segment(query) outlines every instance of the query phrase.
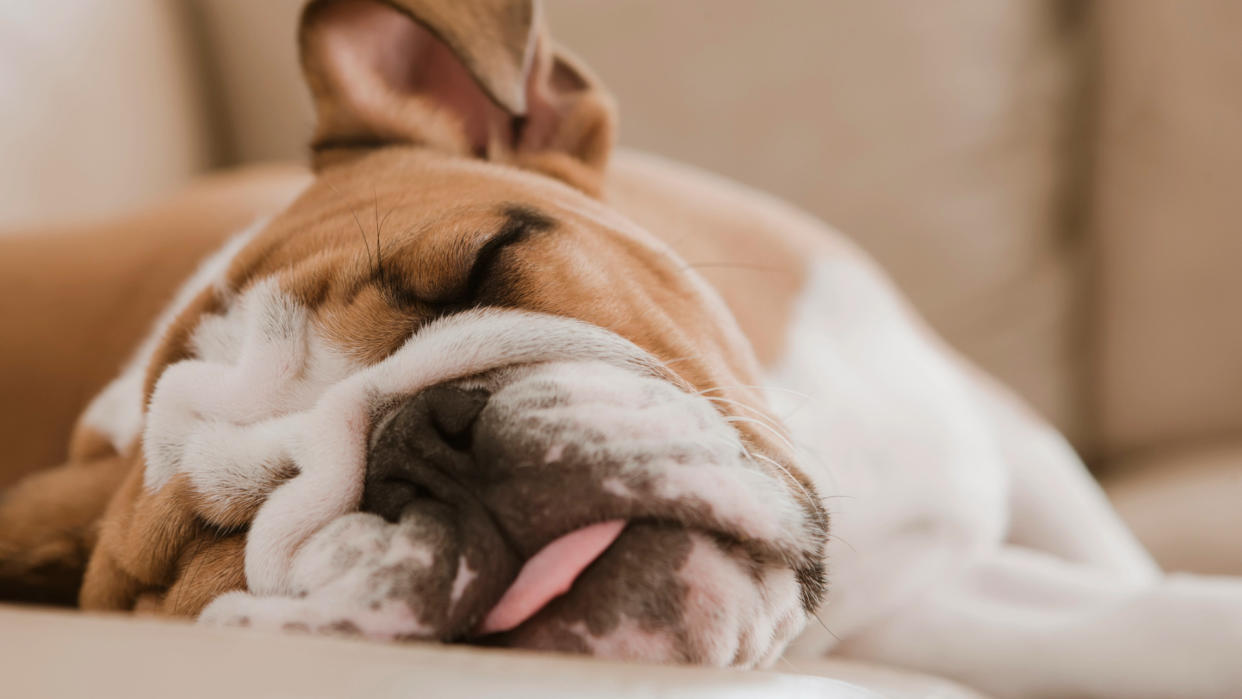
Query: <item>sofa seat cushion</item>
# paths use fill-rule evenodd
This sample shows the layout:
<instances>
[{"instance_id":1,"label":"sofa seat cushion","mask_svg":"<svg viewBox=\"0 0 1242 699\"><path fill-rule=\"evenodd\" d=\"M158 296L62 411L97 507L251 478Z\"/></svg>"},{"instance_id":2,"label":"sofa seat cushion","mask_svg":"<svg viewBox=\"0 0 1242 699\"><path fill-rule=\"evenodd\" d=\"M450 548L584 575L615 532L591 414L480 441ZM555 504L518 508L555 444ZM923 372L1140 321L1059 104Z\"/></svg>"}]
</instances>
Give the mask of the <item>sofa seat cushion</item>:
<instances>
[{"instance_id":1,"label":"sofa seat cushion","mask_svg":"<svg viewBox=\"0 0 1242 699\"><path fill-rule=\"evenodd\" d=\"M1242 549L1237 534L1242 528L1242 443L1173 450L1111 464L1112 477L1105 479L1105 486L1117 509L1165 570L1217 574L1242 575Z\"/></svg>"},{"instance_id":2,"label":"sofa seat cushion","mask_svg":"<svg viewBox=\"0 0 1242 699\"><path fill-rule=\"evenodd\" d=\"M783 697L820 697L824 699L878 699L886 696L973 699L973 694L947 692L948 684L890 670L854 671L859 680L883 678L880 691L810 673L802 674L617 663L570 656L420 643L384 644L349 639L266 633L242 629L208 629L179 622L42 611L0 605L0 657L5 658L4 696L43 697L122 696L133 699L176 696L184 699L232 697L466 697L503 696L508 698L675 697L779 699ZM888 687L902 687L901 693L888 694Z\"/></svg>"}]
</instances>

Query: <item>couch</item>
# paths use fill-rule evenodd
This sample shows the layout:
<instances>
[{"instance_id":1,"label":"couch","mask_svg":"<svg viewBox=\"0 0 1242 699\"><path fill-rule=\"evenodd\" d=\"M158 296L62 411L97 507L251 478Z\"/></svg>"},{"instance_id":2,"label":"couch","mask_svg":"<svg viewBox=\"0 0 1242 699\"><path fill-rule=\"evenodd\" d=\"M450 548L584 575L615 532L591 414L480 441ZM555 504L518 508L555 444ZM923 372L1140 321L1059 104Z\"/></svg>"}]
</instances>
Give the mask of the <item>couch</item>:
<instances>
[{"instance_id":1,"label":"couch","mask_svg":"<svg viewBox=\"0 0 1242 699\"><path fill-rule=\"evenodd\" d=\"M1013 387L1069 436L1107 487L1118 508L1163 565L1172 570L1242 574L1242 549L1231 540L1242 519L1242 330L1242 277L1235 270L1242 262L1242 92L1236 82L1242 70L1242 5L1228 0L1095 0L930 0L914 4L899 0L678 0L547 0L552 33L594 67L621 104L621 142L709 168L790 200L847 232L886 267L924 315L956 348ZM49 0L39 3L0 2L0 228L13 229L114 215L166 197L206 171L260 162L301 161L312 118L297 72L293 36L300 0ZM1 614L34 629L30 613L7 610ZM57 628L96 622L56 619ZM5 620L0 638L14 643Z\"/></svg>"}]
</instances>

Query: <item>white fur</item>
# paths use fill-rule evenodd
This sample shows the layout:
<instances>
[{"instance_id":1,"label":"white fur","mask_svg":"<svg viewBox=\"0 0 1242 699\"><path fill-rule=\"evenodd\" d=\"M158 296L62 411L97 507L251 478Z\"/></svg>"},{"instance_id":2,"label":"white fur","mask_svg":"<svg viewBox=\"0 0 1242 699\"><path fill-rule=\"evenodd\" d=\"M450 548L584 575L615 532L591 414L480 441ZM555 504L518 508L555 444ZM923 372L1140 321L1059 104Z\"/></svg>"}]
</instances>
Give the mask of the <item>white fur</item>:
<instances>
[{"instance_id":1,"label":"white fur","mask_svg":"<svg viewBox=\"0 0 1242 699\"><path fill-rule=\"evenodd\" d=\"M959 680L997 697L1117 697L1161 699L1169 697L1237 697L1242 689L1242 582L1234 578L1174 574L1152 584L1126 580L1109 571L1029 549L1009 546L997 549L977 565L944 578L892 617L863 631L843 644L842 652L853 657L910 667Z\"/></svg>"},{"instance_id":2,"label":"white fur","mask_svg":"<svg viewBox=\"0 0 1242 699\"><path fill-rule=\"evenodd\" d=\"M997 697L1235 697L1242 686L1242 580L1188 576L1162 577L1110 508L1101 491L1064 441L992 382L967 368L920 327L877 273L860 259L844 257L817 266L795 315L787 356L772 373L772 399L786 411L794 437L809 453L803 464L818 484L831 512L830 593L820 613L827 629L812 624L789 652L816 655L829 650L861 660L908 667L958 680Z\"/></svg>"},{"instance_id":3,"label":"white fur","mask_svg":"<svg viewBox=\"0 0 1242 699\"><path fill-rule=\"evenodd\" d=\"M466 559L463 555L458 561L457 572L452 587L450 599L450 604L455 605L460 601L466 589L478 576L477 572L470 568Z\"/></svg>"},{"instance_id":4,"label":"white fur","mask_svg":"<svg viewBox=\"0 0 1242 699\"><path fill-rule=\"evenodd\" d=\"M331 598L321 595L311 599L284 597L258 598L243 592L231 592L218 597L200 614L200 622L206 625L243 626L272 630L294 630L317 633L338 633L350 635L361 632L372 638L380 640L395 640L427 632L406 606L393 600L381 602L374 608L357 604L355 599L348 597ZM351 625L347 630L341 627L343 621Z\"/></svg>"},{"instance_id":5,"label":"white fur","mask_svg":"<svg viewBox=\"0 0 1242 699\"><path fill-rule=\"evenodd\" d=\"M584 623L578 622L570 626L569 630L581 639L593 654L601 657L658 663L674 655L675 651L672 641L667 635L660 632L647 630L628 617L624 617L619 622L617 628L607 634L600 636L593 635Z\"/></svg>"},{"instance_id":6,"label":"white fur","mask_svg":"<svg viewBox=\"0 0 1242 699\"><path fill-rule=\"evenodd\" d=\"M178 290L170 303L158 317L151 331L122 371L88 406L81 417L82 424L107 436L116 450L121 454L133 446L143 428L143 393L145 374L152 358L172 323L201 292L212 287L223 293L220 286L231 260L267 225L267 219L261 219L233 237L223 246L203 261L195 272Z\"/></svg>"},{"instance_id":7,"label":"white fur","mask_svg":"<svg viewBox=\"0 0 1242 699\"><path fill-rule=\"evenodd\" d=\"M800 465L816 483L830 516L829 595L820 615L827 628L813 624L798 642L800 652L824 652L843 636L888 613L939 576L967 565L1000 542L1005 529L1006 479L993 438L973 408L969 385L962 380L955 365L929 344L891 290L858 260L839 258L816 266L794 316L787 355L770 373L770 399L804 453Z\"/></svg>"},{"instance_id":8,"label":"white fur","mask_svg":"<svg viewBox=\"0 0 1242 699\"><path fill-rule=\"evenodd\" d=\"M761 571L757 581L750 571L742 569L735 558L722 554L716 543L697 533L691 533L692 545L686 562L677 573L687 590L683 613L687 619L711 619L715 622L710 635L700 640L709 646L704 656L717 665L738 664L748 667L762 661L775 649L782 649L803 627L806 621L793 571L787 568L768 567ZM750 647L740 647L747 639Z\"/></svg>"}]
</instances>

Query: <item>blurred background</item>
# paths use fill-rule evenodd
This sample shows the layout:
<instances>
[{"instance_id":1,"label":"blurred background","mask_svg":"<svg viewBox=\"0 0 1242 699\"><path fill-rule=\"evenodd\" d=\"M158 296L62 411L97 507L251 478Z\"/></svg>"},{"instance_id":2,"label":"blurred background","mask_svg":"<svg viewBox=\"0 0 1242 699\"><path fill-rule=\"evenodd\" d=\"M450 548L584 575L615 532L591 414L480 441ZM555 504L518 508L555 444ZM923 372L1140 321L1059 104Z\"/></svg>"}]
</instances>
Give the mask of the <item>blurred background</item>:
<instances>
[{"instance_id":1,"label":"blurred background","mask_svg":"<svg viewBox=\"0 0 1242 699\"><path fill-rule=\"evenodd\" d=\"M834 225L877 257L924 315L957 348L1019 391L1078 446L1145 541L1170 568L1242 573L1242 551L1232 535L1242 523L1242 232L1242 3L1226 0L675 0L548 0L546 7L553 34L594 68L621 104L621 143L702 166L788 199ZM299 0L0 0L0 229L111 215L161 199L205 171L261 161L301 161L313 121L297 68L294 39Z\"/></svg>"}]
</instances>

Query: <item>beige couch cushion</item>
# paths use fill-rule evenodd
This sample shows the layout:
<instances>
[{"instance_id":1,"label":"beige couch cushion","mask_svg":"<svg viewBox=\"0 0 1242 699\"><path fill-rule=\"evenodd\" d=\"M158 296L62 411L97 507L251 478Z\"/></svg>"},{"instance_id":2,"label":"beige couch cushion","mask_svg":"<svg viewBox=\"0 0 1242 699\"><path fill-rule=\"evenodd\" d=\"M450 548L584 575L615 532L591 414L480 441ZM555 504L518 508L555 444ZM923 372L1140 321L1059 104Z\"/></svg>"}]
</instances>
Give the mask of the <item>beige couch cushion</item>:
<instances>
[{"instance_id":1,"label":"beige couch cushion","mask_svg":"<svg viewBox=\"0 0 1242 699\"><path fill-rule=\"evenodd\" d=\"M263 160L303 160L313 127L310 98L301 80L296 43L298 17L305 0L186 0L190 18L199 31L205 60L205 78L212 86L215 99L214 116L219 120L223 154L228 161L236 163Z\"/></svg>"},{"instance_id":2,"label":"beige couch cushion","mask_svg":"<svg viewBox=\"0 0 1242 699\"><path fill-rule=\"evenodd\" d=\"M1127 459L1116 464L1118 473L1105 482L1109 494L1119 512L1160 564L1167 570L1219 574L1242 575L1242 546L1236 534L1242 530L1242 443L1168 450L1140 458Z\"/></svg>"},{"instance_id":3,"label":"beige couch cushion","mask_svg":"<svg viewBox=\"0 0 1242 699\"><path fill-rule=\"evenodd\" d=\"M1101 103L1094 205L1100 264L1096 313L1099 351L1094 368L1102 445L1112 454L1238 433L1242 428L1242 285L1242 38L1242 3L1225 0L1127 0L1100 4Z\"/></svg>"},{"instance_id":4,"label":"beige couch cushion","mask_svg":"<svg viewBox=\"0 0 1242 699\"><path fill-rule=\"evenodd\" d=\"M574 657L425 644L382 644L334 638L280 635L237 629L200 629L181 623L34 611L0 605L0 656L3 660L5 697L69 697L180 698L261 697L489 697L523 698L666 697L717 699L770 699L813 697L820 699L975 699L979 697L943 680L889 669L834 661L788 665L785 672L740 672L702 668L625 664ZM822 677L838 672L852 683Z\"/></svg>"},{"instance_id":5,"label":"beige couch cushion","mask_svg":"<svg viewBox=\"0 0 1242 699\"><path fill-rule=\"evenodd\" d=\"M211 145L193 56L175 4L159 0L128 0L124 2L86 2L71 0L0 3L0 155L0 227L118 212L176 190L187 177L207 164Z\"/></svg>"}]
</instances>

